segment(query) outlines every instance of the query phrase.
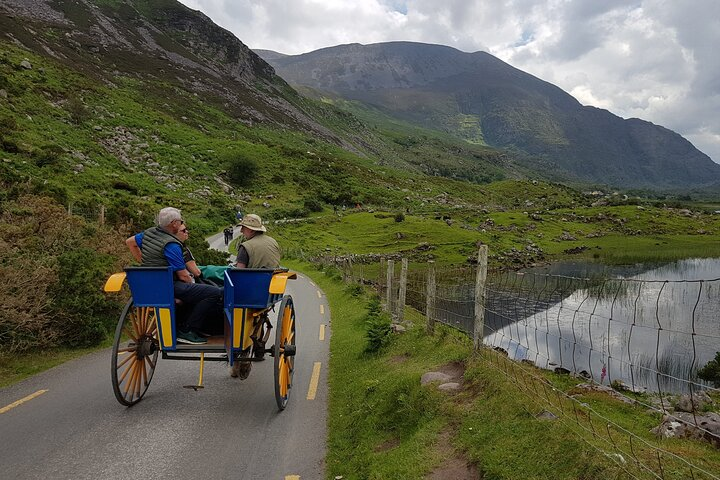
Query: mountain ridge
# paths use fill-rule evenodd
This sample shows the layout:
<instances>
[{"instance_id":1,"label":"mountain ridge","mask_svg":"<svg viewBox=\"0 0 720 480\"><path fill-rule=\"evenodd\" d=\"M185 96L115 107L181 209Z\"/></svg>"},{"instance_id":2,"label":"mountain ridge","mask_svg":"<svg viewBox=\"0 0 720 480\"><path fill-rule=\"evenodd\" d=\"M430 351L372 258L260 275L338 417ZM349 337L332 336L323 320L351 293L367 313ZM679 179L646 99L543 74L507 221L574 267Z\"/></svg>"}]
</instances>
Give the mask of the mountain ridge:
<instances>
[{"instance_id":1,"label":"mountain ridge","mask_svg":"<svg viewBox=\"0 0 720 480\"><path fill-rule=\"evenodd\" d=\"M588 182L601 182L628 188L668 188L710 186L720 181L720 166L675 132L640 119L623 119L606 110L582 105L573 97L554 85L509 65L486 52L467 53L447 46L409 42L388 42L365 45L355 43L325 48L304 54L267 58L278 74L291 84L334 93L350 99L370 104L393 116L497 148L519 149L527 154L557 163L559 167Z\"/></svg>"}]
</instances>

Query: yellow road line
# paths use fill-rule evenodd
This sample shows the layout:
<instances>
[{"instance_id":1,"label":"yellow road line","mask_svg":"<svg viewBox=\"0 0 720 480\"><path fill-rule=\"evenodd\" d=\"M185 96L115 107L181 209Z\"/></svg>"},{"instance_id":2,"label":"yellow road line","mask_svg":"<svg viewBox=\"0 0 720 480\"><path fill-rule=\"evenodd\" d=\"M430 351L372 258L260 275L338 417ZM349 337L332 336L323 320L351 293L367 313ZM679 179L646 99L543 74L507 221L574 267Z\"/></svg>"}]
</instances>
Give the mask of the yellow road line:
<instances>
[{"instance_id":1,"label":"yellow road line","mask_svg":"<svg viewBox=\"0 0 720 480\"><path fill-rule=\"evenodd\" d=\"M315 362L314 365L307 397L307 400L314 400L316 395L319 381L320 370L321 366L321 362Z\"/></svg>"},{"instance_id":2,"label":"yellow road line","mask_svg":"<svg viewBox=\"0 0 720 480\"><path fill-rule=\"evenodd\" d=\"M325 339L325 324L321 324L320 326L319 339L320 341L324 341Z\"/></svg>"},{"instance_id":3,"label":"yellow road line","mask_svg":"<svg viewBox=\"0 0 720 480\"><path fill-rule=\"evenodd\" d=\"M285 478L285 480L300 480L301 477L298 475L286 475Z\"/></svg>"},{"instance_id":4,"label":"yellow road line","mask_svg":"<svg viewBox=\"0 0 720 480\"><path fill-rule=\"evenodd\" d=\"M324 305L322 304L320 304L320 314L323 315L324 315Z\"/></svg>"},{"instance_id":5,"label":"yellow road line","mask_svg":"<svg viewBox=\"0 0 720 480\"><path fill-rule=\"evenodd\" d=\"M0 414L6 413L8 411L30 400L43 394L49 390L40 390L36 392L27 396L8 405L0 409Z\"/></svg>"},{"instance_id":6,"label":"yellow road line","mask_svg":"<svg viewBox=\"0 0 720 480\"><path fill-rule=\"evenodd\" d=\"M317 292L318 298L322 298L321 292L318 290Z\"/></svg>"}]
</instances>

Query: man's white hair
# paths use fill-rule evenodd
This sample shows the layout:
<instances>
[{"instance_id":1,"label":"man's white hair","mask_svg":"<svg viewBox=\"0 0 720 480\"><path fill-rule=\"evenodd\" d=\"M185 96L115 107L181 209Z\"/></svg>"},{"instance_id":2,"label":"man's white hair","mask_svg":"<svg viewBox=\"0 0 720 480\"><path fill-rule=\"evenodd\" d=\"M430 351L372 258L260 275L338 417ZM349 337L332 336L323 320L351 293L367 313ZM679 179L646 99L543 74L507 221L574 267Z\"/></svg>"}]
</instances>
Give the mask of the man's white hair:
<instances>
[{"instance_id":1,"label":"man's white hair","mask_svg":"<svg viewBox=\"0 0 720 480\"><path fill-rule=\"evenodd\" d=\"M182 218L181 212L179 209L172 207L167 207L160 210L157 217L157 225L161 227L167 226L175 220L181 220Z\"/></svg>"}]
</instances>

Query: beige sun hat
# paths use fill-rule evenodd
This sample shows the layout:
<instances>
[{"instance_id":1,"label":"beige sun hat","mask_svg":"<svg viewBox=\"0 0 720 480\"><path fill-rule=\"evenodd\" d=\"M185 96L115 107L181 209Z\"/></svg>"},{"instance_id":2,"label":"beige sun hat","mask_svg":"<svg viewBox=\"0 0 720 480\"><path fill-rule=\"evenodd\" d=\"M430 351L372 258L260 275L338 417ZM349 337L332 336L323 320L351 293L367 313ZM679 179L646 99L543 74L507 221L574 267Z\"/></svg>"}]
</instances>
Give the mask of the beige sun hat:
<instances>
[{"instance_id":1,"label":"beige sun hat","mask_svg":"<svg viewBox=\"0 0 720 480\"><path fill-rule=\"evenodd\" d=\"M266 232L267 230L265 226L263 226L261 218L255 214L247 214L243 219L239 225L244 226L252 230L257 231Z\"/></svg>"}]
</instances>

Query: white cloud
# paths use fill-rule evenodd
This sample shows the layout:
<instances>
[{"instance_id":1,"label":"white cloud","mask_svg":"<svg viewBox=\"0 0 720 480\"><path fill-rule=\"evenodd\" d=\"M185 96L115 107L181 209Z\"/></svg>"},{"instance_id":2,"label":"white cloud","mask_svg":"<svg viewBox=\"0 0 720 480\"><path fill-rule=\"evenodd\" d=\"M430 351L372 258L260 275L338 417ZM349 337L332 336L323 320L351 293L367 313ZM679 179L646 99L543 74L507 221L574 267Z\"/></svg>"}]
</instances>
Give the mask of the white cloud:
<instances>
[{"instance_id":1,"label":"white cloud","mask_svg":"<svg viewBox=\"0 0 720 480\"><path fill-rule=\"evenodd\" d=\"M371 43L402 40L448 45L469 52L484 50L516 67L554 84L572 94L582 103L605 108L622 117L638 117L677 131L720 164L720 60L715 50L720 43L720 2L716 0L608 0L598 1L576 0L442 0L295 0L291 2L276 0L180 0L189 7L201 10L217 23L231 31L248 46L295 54L344 43Z\"/></svg>"}]
</instances>

